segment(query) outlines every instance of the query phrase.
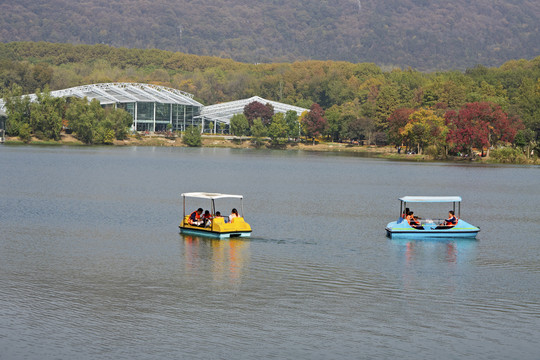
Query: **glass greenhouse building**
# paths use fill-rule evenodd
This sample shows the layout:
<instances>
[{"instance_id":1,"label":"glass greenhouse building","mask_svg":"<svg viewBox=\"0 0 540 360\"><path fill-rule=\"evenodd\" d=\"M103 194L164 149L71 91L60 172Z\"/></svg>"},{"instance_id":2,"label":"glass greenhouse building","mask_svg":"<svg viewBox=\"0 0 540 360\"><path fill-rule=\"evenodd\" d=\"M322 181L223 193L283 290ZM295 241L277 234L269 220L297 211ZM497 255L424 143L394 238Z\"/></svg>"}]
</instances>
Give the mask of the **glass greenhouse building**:
<instances>
[{"instance_id":1,"label":"glass greenhouse building","mask_svg":"<svg viewBox=\"0 0 540 360\"><path fill-rule=\"evenodd\" d=\"M140 132L158 132L165 131L169 128L173 131L183 131L190 126L201 126L201 131L207 133L227 133L232 115L241 114L246 105L255 101L265 104L270 103L276 112L294 111L299 115L307 109L268 100L256 96L250 98L213 105L205 106L193 99L193 95L182 91L157 85L137 83L102 83L80 86L61 90L51 91L51 97L68 97L87 98L89 102L94 99L98 100L103 107L109 107L122 108L131 114L133 118L132 130ZM3 102L0 98L0 126L2 118L5 118L5 111ZM37 98L34 93L27 96L34 102Z\"/></svg>"},{"instance_id":2,"label":"glass greenhouse building","mask_svg":"<svg viewBox=\"0 0 540 360\"><path fill-rule=\"evenodd\" d=\"M85 97L90 101L94 99L99 100L101 105L105 107L112 106L126 110L132 115L134 120L132 129L138 131L158 132L167 130L169 123L172 130L184 131L188 126L199 125L199 121L193 119L199 114L203 105L193 99L193 95L179 90L156 85L137 83L105 83L82 86L51 92L53 96L69 97L73 96L81 98Z\"/></svg>"},{"instance_id":3,"label":"glass greenhouse building","mask_svg":"<svg viewBox=\"0 0 540 360\"><path fill-rule=\"evenodd\" d=\"M133 122L132 129L138 131L158 132L167 130L169 123L172 130L184 131L190 125L200 125L201 119L194 119L201 111L203 105L193 99L193 95L174 89L156 85L137 83L103 83L75 87L51 92L52 97L69 97L86 98L90 101L96 98L103 107L123 108L133 116ZM34 93L27 96L34 102L37 98ZM0 99L0 115L3 111L3 103Z\"/></svg>"}]
</instances>

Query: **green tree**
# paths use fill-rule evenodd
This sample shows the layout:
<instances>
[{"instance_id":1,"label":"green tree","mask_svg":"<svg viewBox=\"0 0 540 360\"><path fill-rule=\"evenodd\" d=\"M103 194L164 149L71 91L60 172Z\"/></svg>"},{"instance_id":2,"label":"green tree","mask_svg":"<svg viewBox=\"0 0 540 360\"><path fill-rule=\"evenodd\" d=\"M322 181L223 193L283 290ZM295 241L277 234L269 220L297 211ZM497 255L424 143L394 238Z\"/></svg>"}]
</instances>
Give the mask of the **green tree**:
<instances>
[{"instance_id":1,"label":"green tree","mask_svg":"<svg viewBox=\"0 0 540 360\"><path fill-rule=\"evenodd\" d=\"M31 128L29 124L28 123L24 123L19 129L19 133L18 135L21 140L26 143L28 143L31 141L32 135Z\"/></svg>"},{"instance_id":2,"label":"green tree","mask_svg":"<svg viewBox=\"0 0 540 360\"><path fill-rule=\"evenodd\" d=\"M30 98L27 96L22 96L22 87L15 84L10 88L12 89L5 92L4 100L7 118L6 125L6 134L12 136L18 136L22 125L27 124L29 125L30 115ZM29 127L31 132L30 125Z\"/></svg>"},{"instance_id":3,"label":"green tree","mask_svg":"<svg viewBox=\"0 0 540 360\"><path fill-rule=\"evenodd\" d=\"M439 91L439 102L443 104L445 108L458 108L465 103L466 94L466 90L464 86L459 85L452 81L448 81L443 83Z\"/></svg>"},{"instance_id":4,"label":"green tree","mask_svg":"<svg viewBox=\"0 0 540 360\"><path fill-rule=\"evenodd\" d=\"M105 118L105 110L101 107L100 103L97 99L93 99L89 104L86 98L82 99L71 98L66 113L66 118L68 121L68 125L76 135L79 140L86 144L91 144L95 143L96 130L98 126Z\"/></svg>"},{"instance_id":5,"label":"green tree","mask_svg":"<svg viewBox=\"0 0 540 360\"><path fill-rule=\"evenodd\" d=\"M524 124L536 133L537 137L540 136L540 78L535 81L527 78L522 80L518 90L519 94L515 100L518 107L521 113Z\"/></svg>"},{"instance_id":6,"label":"green tree","mask_svg":"<svg viewBox=\"0 0 540 360\"><path fill-rule=\"evenodd\" d=\"M30 104L30 125L34 134L39 138L43 138L56 140L60 140L60 133L62 129L62 120L65 102L64 98L60 97L52 97L47 86L43 92L36 92L37 101Z\"/></svg>"},{"instance_id":7,"label":"green tree","mask_svg":"<svg viewBox=\"0 0 540 360\"><path fill-rule=\"evenodd\" d=\"M262 121L260 118L257 118L253 120L253 125L251 126L252 142L255 146L259 147L263 145L264 143L263 138L267 136L267 130Z\"/></svg>"},{"instance_id":8,"label":"green tree","mask_svg":"<svg viewBox=\"0 0 540 360\"><path fill-rule=\"evenodd\" d=\"M244 136L249 134L249 125L248 120L244 114L234 114L230 121L230 133L236 136Z\"/></svg>"},{"instance_id":9,"label":"green tree","mask_svg":"<svg viewBox=\"0 0 540 360\"><path fill-rule=\"evenodd\" d=\"M338 141L343 135L343 122L344 124L341 107L337 105L334 105L325 111L325 116L327 120L328 124L328 133L332 141Z\"/></svg>"},{"instance_id":10,"label":"green tree","mask_svg":"<svg viewBox=\"0 0 540 360\"><path fill-rule=\"evenodd\" d=\"M300 135L300 127L298 114L294 110L290 110L286 112L285 117L285 121L287 125L288 129L287 132L287 136L290 138L298 138Z\"/></svg>"},{"instance_id":11,"label":"green tree","mask_svg":"<svg viewBox=\"0 0 540 360\"><path fill-rule=\"evenodd\" d=\"M396 88L392 85L388 85L382 87L377 97L375 104L375 117L376 123L375 123L377 131L385 131L388 126L388 118L400 105L398 101L399 94Z\"/></svg>"},{"instance_id":12,"label":"green tree","mask_svg":"<svg viewBox=\"0 0 540 360\"><path fill-rule=\"evenodd\" d=\"M367 139L369 145L371 143L373 134L374 126L373 122L369 119L365 117L354 117L349 115L345 117L344 122L342 133L344 138L352 140L362 140Z\"/></svg>"},{"instance_id":13,"label":"green tree","mask_svg":"<svg viewBox=\"0 0 540 360\"><path fill-rule=\"evenodd\" d=\"M133 118L131 114L123 109L118 108L111 111L107 113L105 120L110 123L110 129L113 130L114 137L119 140L123 140L126 139L129 133L129 129L133 123ZM169 129L169 125L172 128L171 124L167 124Z\"/></svg>"},{"instance_id":14,"label":"green tree","mask_svg":"<svg viewBox=\"0 0 540 360\"><path fill-rule=\"evenodd\" d=\"M272 121L268 129L268 135L271 139L274 145L283 145L287 140L287 136L289 128L288 127L283 113L276 113L273 117Z\"/></svg>"},{"instance_id":15,"label":"green tree","mask_svg":"<svg viewBox=\"0 0 540 360\"><path fill-rule=\"evenodd\" d=\"M94 139L94 143L99 144L113 144L115 137L115 132L113 129L113 124L109 120L105 119L105 120L98 124L94 132L95 136Z\"/></svg>"},{"instance_id":16,"label":"green tree","mask_svg":"<svg viewBox=\"0 0 540 360\"><path fill-rule=\"evenodd\" d=\"M523 149L526 153L527 158L529 158L531 151L536 145L536 140L537 134L533 130L529 129L523 129L518 131L514 139L514 144L519 147Z\"/></svg>"},{"instance_id":17,"label":"green tree","mask_svg":"<svg viewBox=\"0 0 540 360\"><path fill-rule=\"evenodd\" d=\"M190 147L200 147L202 144L202 140L201 131L199 126L189 126L183 135L182 140L183 143Z\"/></svg>"}]
</instances>

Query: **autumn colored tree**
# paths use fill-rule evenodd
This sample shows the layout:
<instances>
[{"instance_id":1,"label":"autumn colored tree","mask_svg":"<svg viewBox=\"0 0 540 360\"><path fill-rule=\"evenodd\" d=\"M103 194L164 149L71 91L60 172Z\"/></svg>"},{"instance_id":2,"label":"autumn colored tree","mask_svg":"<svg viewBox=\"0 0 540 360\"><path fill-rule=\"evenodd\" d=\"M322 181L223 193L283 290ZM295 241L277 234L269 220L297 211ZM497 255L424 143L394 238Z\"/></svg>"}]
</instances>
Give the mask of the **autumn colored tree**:
<instances>
[{"instance_id":1,"label":"autumn colored tree","mask_svg":"<svg viewBox=\"0 0 540 360\"><path fill-rule=\"evenodd\" d=\"M448 130L443 117L439 116L431 109L421 109L414 112L409 116L409 121L400 133L403 137L404 141L411 145L415 144L417 148L417 153L421 153L429 145L440 146L444 144Z\"/></svg>"},{"instance_id":2,"label":"autumn colored tree","mask_svg":"<svg viewBox=\"0 0 540 360\"><path fill-rule=\"evenodd\" d=\"M467 103L458 111L448 111L445 115L446 123L450 129L447 139L449 143L458 151L464 151L472 155L472 148L488 148L488 157L490 148L504 142L513 142L515 136L517 131L524 128L521 120L508 116L499 105L486 102Z\"/></svg>"},{"instance_id":3,"label":"autumn colored tree","mask_svg":"<svg viewBox=\"0 0 540 360\"><path fill-rule=\"evenodd\" d=\"M326 131L328 124L324 116L324 110L318 104L314 103L311 107L309 112L306 116L302 118L302 126L305 132L306 136L312 138L314 143L316 138L322 135Z\"/></svg>"},{"instance_id":4,"label":"autumn colored tree","mask_svg":"<svg viewBox=\"0 0 540 360\"><path fill-rule=\"evenodd\" d=\"M392 113L388 119L388 134L389 142L394 145L399 146L403 145L403 136L401 132L409 121L409 117L414 111L413 109L405 108L399 108Z\"/></svg>"},{"instance_id":5,"label":"autumn colored tree","mask_svg":"<svg viewBox=\"0 0 540 360\"><path fill-rule=\"evenodd\" d=\"M244 107L244 114L248 120L250 128L253 124L254 119L260 118L264 126L268 126L271 122L274 114L274 109L272 105L268 103L265 105L257 101L253 101Z\"/></svg>"}]
</instances>

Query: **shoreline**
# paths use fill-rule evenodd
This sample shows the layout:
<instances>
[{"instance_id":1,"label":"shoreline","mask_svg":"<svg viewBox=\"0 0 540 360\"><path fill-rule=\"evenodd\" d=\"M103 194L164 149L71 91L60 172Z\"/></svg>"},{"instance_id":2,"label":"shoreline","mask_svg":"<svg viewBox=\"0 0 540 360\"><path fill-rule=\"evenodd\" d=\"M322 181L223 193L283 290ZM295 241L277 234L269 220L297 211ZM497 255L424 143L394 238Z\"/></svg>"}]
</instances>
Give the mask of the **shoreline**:
<instances>
[{"instance_id":1,"label":"shoreline","mask_svg":"<svg viewBox=\"0 0 540 360\"><path fill-rule=\"evenodd\" d=\"M418 162L443 162L489 164L526 165L540 165L540 159L530 159L527 163L503 162L490 158L477 157L473 159L458 157L450 157L442 159L424 154L398 154L394 146L360 145L343 143L321 142L314 144L307 142L292 143L281 146L264 146L257 147L251 144L251 139L247 137L243 138L236 138L232 136L218 135L202 135L202 147L207 148L257 149L293 151L323 152L341 154L361 154L371 157L390 160ZM130 136L125 140L116 140L110 145L96 145L99 146L124 146L189 147L183 144L180 137L167 137L163 135L144 135L142 136ZM95 145L87 145L78 140L72 135L62 133L59 141L32 139L31 143L26 143L15 137L6 137L3 145L28 145L51 146L97 146Z\"/></svg>"}]
</instances>

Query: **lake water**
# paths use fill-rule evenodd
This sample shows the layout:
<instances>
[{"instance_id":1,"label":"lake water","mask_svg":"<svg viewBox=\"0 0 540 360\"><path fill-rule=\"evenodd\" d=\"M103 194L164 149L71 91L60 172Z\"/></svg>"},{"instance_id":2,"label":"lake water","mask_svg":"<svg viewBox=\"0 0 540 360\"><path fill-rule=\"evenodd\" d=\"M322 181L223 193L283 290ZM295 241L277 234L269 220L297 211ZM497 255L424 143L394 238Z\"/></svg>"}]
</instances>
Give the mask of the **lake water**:
<instances>
[{"instance_id":1,"label":"lake water","mask_svg":"<svg viewBox=\"0 0 540 360\"><path fill-rule=\"evenodd\" d=\"M374 359L540 359L540 166L481 166L472 164L399 162L323 153L223 149L0 146L0 359ZM398 197L406 195L462 195L461 217L482 229L476 240L418 241L388 239L383 228L400 214ZM252 239L213 240L179 235L178 226L182 211L181 192L210 191L245 195L245 217L253 229ZM447 216L448 206L430 209L414 205L415 214L422 216L433 210L440 218ZM217 209L229 214L230 203Z\"/></svg>"}]
</instances>

